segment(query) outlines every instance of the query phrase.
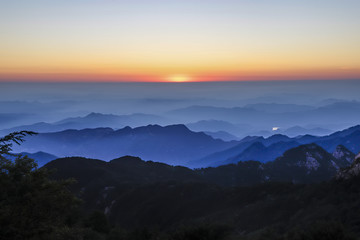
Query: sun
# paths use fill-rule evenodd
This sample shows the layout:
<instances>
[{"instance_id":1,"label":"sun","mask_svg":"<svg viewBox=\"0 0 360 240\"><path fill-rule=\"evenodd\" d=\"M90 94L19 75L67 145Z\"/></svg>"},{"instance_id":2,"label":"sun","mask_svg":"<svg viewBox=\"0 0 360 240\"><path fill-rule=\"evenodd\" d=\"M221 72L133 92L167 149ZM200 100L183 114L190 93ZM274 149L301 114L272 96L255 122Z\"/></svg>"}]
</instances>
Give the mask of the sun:
<instances>
[{"instance_id":1,"label":"sun","mask_svg":"<svg viewBox=\"0 0 360 240\"><path fill-rule=\"evenodd\" d=\"M170 82L187 82L191 81L191 78L189 76L185 75L172 75L170 76L166 79Z\"/></svg>"}]
</instances>

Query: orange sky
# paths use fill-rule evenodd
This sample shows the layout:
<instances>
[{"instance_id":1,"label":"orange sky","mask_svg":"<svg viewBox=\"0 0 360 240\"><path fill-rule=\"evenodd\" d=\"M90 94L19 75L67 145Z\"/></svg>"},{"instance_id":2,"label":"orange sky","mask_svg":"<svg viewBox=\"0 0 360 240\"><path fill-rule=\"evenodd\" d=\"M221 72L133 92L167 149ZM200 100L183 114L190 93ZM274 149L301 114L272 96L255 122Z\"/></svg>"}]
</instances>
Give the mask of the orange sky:
<instances>
[{"instance_id":1,"label":"orange sky","mask_svg":"<svg viewBox=\"0 0 360 240\"><path fill-rule=\"evenodd\" d=\"M360 16L357 11L360 7L359 1L303 1L296 3L283 0L276 0L271 3L264 1L232 0L216 1L212 0L197 2L188 0L176 1L155 0L150 2L142 0L124 1L104 1L96 0L87 2L75 0L31 1L20 0L5 2L0 10L0 80L9 81L177 81L293 80L304 79L360 79Z\"/></svg>"}]
</instances>

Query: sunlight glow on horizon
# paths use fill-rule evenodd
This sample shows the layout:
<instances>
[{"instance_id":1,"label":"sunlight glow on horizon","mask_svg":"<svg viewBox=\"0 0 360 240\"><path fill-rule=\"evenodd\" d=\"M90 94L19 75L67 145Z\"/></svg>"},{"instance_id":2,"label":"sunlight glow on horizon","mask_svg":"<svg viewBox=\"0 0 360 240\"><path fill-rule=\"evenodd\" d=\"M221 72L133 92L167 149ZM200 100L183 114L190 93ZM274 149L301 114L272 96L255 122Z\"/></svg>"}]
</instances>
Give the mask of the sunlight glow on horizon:
<instances>
[{"instance_id":1,"label":"sunlight glow on horizon","mask_svg":"<svg viewBox=\"0 0 360 240\"><path fill-rule=\"evenodd\" d=\"M166 81L171 82L186 82L193 81L192 78L186 75L182 75L176 74L178 75L172 75L167 78Z\"/></svg>"},{"instance_id":2,"label":"sunlight glow on horizon","mask_svg":"<svg viewBox=\"0 0 360 240\"><path fill-rule=\"evenodd\" d=\"M214 0L195 1L137 0L101 1L57 0L51 1L39 0L29 1L25 0L11 1L0 0L2 5L0 9L0 81L167 81L171 82L210 81L280 80L323 79L360 79L360 31L360 16L357 11L360 7L360 1L350 0L339 1L329 0L292 2L283 0L267 1L229 0L218 1Z\"/></svg>"}]
</instances>

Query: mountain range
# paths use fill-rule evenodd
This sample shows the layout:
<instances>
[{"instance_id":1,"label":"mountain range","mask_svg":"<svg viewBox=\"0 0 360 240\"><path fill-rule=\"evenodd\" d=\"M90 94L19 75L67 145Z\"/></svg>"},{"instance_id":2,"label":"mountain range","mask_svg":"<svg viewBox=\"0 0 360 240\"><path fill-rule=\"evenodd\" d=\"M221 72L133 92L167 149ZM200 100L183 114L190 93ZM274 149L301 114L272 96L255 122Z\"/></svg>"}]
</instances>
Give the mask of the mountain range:
<instances>
[{"instance_id":1,"label":"mountain range","mask_svg":"<svg viewBox=\"0 0 360 240\"><path fill-rule=\"evenodd\" d=\"M15 131L27 130L41 133L62 131L70 129L75 129L79 130L81 129L92 128L107 127L117 129L122 128L126 126L141 126L146 125L151 123L156 124L164 124L169 122L166 118L154 115L148 114L140 114L140 113L128 115L119 115L107 114L95 113L91 113L83 117L77 117L67 118L53 123L49 123L41 122L29 125L23 125L7 129L4 129L0 131L1 134L5 135Z\"/></svg>"},{"instance_id":2,"label":"mountain range","mask_svg":"<svg viewBox=\"0 0 360 240\"><path fill-rule=\"evenodd\" d=\"M300 145L314 143L320 146L329 152L335 152L337 145L342 145L349 149L351 152L355 153L360 151L360 145L358 144L360 141L360 125L358 125L329 135L327 136L319 137L308 135L291 138L284 135L277 134L267 138L259 137L247 137L242 140L236 145L223 151L210 154L203 158L188 162L187 165L194 168L208 166L218 166L230 163L236 163L240 161L255 160L262 162L266 162L271 161L282 155L285 151Z\"/></svg>"},{"instance_id":3,"label":"mountain range","mask_svg":"<svg viewBox=\"0 0 360 240\"><path fill-rule=\"evenodd\" d=\"M274 161L265 164L253 161L242 162L214 168L208 168L193 170L183 167L176 167L161 163L142 160L136 157L126 156L107 162L99 160L74 157L57 159L44 166L49 169L56 169L51 177L58 180L73 178L78 181L70 189L84 200L84 211L98 210L104 213L112 224L127 228L139 228L148 227L160 229L168 229L185 224L195 225L207 222L214 224L229 224L238 231L249 233L270 226L283 226L287 229L325 218L329 216L336 217L342 216L348 219L356 219L353 214L358 213L358 208L354 207L359 194L359 190L347 191L350 186L357 186L358 180L353 178L346 181L334 181L333 177L339 171L339 167L351 166L354 155L343 146L338 146L334 154L330 154L316 144L310 144L297 147L285 152L283 156ZM359 230L354 222L348 222L349 226L355 231ZM312 185L303 185L303 183L312 183Z\"/></svg>"},{"instance_id":4,"label":"mountain range","mask_svg":"<svg viewBox=\"0 0 360 240\"><path fill-rule=\"evenodd\" d=\"M261 137L247 137L238 141L226 141L215 139L205 133L190 131L185 125L172 125L163 127L156 125L151 125L142 127L134 128L127 127L117 130L109 128L103 128L76 130L68 130L51 133L41 133L35 136L28 137L26 142L20 146L14 146L14 152L27 152L31 153L42 151L59 157L72 156L78 156L110 160L120 156L129 155L138 156L143 159L162 162L173 165L180 165L197 168L222 165L242 161L253 160L265 163L274 160L288 150L300 145L314 143L322 147L328 152L334 152L338 145L343 145L354 153L360 151L360 125L322 137L308 135L292 138L278 134L267 138Z\"/></svg>"},{"instance_id":5,"label":"mountain range","mask_svg":"<svg viewBox=\"0 0 360 240\"><path fill-rule=\"evenodd\" d=\"M213 120L237 124L248 124L258 129L270 131L274 127L279 127L283 129L291 128L297 126L303 127L308 126L313 126L305 129L313 129L311 133L316 133L319 127L326 129L340 129L357 124L360 116L360 102L356 101L344 101L342 102L337 102L318 107L304 106L293 104L279 104L275 103L263 104L256 104L246 105L242 107L222 107L204 106L196 105L184 108L169 111L166 116L179 119L180 122L191 122L195 123L200 121L209 120ZM321 128L319 133L324 132ZM226 131L226 129L216 129ZM345 120L342 116L346 116ZM208 130L206 128L201 131ZM199 127L195 125L194 127Z\"/></svg>"},{"instance_id":6,"label":"mountain range","mask_svg":"<svg viewBox=\"0 0 360 240\"><path fill-rule=\"evenodd\" d=\"M275 133L287 135L291 137L308 134L320 136L327 135L334 131L357 124L360 116L360 103L356 101L331 101L326 105L314 106L294 104L262 103L250 104L234 107L212 106L193 105L164 112L154 111L146 111L142 113L120 114L122 115L106 114L93 112L79 117L84 111L75 111L67 112L63 109L72 106L79 106L74 102L52 102L48 103L26 102L0 102L4 109L0 114L0 134L4 135L14 131L26 129L42 133L47 132L55 132L70 129L79 129L105 127L119 129L126 126L137 127L152 124L166 125L175 124L186 124L192 131L213 132L223 131L240 138L250 135L258 135L267 137ZM345 120L340 116L346 116ZM63 117L67 117L59 121Z\"/></svg>"},{"instance_id":7,"label":"mountain range","mask_svg":"<svg viewBox=\"0 0 360 240\"><path fill-rule=\"evenodd\" d=\"M46 164L45 167L51 169L56 167L57 171L54 176L58 178L66 178L75 177L80 181L76 184L81 188L88 187L82 184L94 181L101 181L109 186L126 182L147 184L162 181L171 181L190 182L188 181L208 182L223 186L247 186L261 183L270 182L312 183L329 180L336 175L339 170L350 166L354 162L355 155L342 145L338 146L332 155L316 144L308 144L296 147L287 151L280 157L271 162L263 163L256 161L242 161L235 164L229 164L217 167L202 168L193 170L180 166L173 166L158 162L149 161L145 161L137 157L127 156L115 159L108 162L100 160L77 157L70 157L57 159Z\"/></svg>"},{"instance_id":8,"label":"mountain range","mask_svg":"<svg viewBox=\"0 0 360 240\"><path fill-rule=\"evenodd\" d=\"M306 183L313 183L328 180L335 176L339 169L347 167L351 165L354 159L355 155L343 146L339 145L332 155L316 144L308 144L296 147L286 151L283 155L272 161L266 163L262 163L257 161L243 161L232 164L211 168L198 169L208 181L225 186L238 186L256 184L272 181L279 182Z\"/></svg>"},{"instance_id":9,"label":"mountain range","mask_svg":"<svg viewBox=\"0 0 360 240\"><path fill-rule=\"evenodd\" d=\"M14 146L14 152L34 152L43 151L60 157L69 156L80 156L110 160L120 156L129 155L138 156L146 160L154 160L174 165L184 165L189 160L203 157L210 153L224 150L238 143L234 141L228 142L213 138L203 133L192 132L183 125L174 125L163 127L156 125L149 125L149 126L134 128L126 127L122 129L116 130L109 128L103 128L76 130L68 130L60 132L50 133L41 133L35 136L27 137L28 141L24 142L21 146Z\"/></svg>"}]
</instances>

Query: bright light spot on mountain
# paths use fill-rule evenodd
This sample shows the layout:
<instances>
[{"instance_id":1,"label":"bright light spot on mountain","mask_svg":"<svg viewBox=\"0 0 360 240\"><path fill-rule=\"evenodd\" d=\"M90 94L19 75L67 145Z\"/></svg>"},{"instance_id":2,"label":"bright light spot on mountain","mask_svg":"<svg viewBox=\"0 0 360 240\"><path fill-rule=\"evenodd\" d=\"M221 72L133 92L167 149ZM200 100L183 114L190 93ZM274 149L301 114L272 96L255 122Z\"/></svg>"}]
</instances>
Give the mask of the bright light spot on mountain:
<instances>
[{"instance_id":1,"label":"bright light spot on mountain","mask_svg":"<svg viewBox=\"0 0 360 240\"><path fill-rule=\"evenodd\" d=\"M272 131L277 131L281 128L277 127L274 127L273 126Z\"/></svg>"}]
</instances>

